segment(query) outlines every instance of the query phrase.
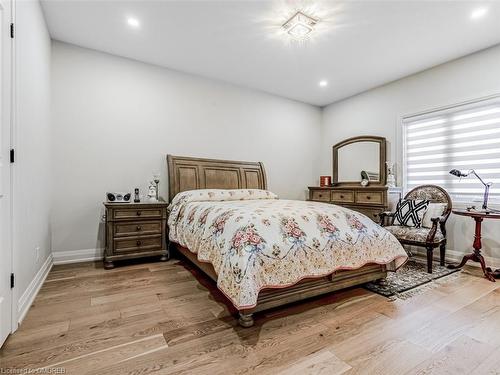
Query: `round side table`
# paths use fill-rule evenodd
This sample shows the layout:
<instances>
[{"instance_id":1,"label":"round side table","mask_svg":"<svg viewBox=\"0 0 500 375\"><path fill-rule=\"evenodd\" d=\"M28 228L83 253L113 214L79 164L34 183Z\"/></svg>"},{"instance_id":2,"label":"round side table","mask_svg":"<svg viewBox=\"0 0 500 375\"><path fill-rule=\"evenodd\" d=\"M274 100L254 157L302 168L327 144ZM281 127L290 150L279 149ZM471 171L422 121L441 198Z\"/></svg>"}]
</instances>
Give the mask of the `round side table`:
<instances>
[{"instance_id":1,"label":"round side table","mask_svg":"<svg viewBox=\"0 0 500 375\"><path fill-rule=\"evenodd\" d=\"M480 263L485 277L490 281L495 282L495 278L500 278L500 268L494 271L490 268L486 266L484 258L481 253L482 244L481 241L481 224L484 219L500 219L500 213L487 212L474 210L470 210L454 209L452 212L457 215L472 217L475 221L475 233L473 245L473 253L464 256L459 265L449 265L447 268L454 269L463 267L469 260Z\"/></svg>"}]
</instances>

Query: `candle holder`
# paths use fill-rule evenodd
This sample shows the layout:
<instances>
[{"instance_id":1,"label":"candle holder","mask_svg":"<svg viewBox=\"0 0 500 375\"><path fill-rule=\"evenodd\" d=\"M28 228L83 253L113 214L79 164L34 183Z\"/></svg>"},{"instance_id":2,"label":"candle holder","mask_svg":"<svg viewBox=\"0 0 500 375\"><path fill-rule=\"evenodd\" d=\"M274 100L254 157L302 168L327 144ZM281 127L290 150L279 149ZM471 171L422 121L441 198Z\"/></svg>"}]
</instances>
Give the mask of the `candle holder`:
<instances>
[{"instance_id":1,"label":"candle holder","mask_svg":"<svg viewBox=\"0 0 500 375\"><path fill-rule=\"evenodd\" d=\"M159 200L159 190L160 174L158 173L154 173L153 176L153 180L155 184L155 197L158 202Z\"/></svg>"}]
</instances>

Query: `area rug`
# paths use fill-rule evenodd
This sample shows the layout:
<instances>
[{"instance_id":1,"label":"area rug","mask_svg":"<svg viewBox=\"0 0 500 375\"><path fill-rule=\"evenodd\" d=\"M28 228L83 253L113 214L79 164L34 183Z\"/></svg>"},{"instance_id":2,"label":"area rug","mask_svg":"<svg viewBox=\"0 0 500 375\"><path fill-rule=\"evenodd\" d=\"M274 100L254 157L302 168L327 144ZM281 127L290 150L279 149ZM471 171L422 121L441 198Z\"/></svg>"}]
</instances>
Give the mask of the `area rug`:
<instances>
[{"instance_id":1,"label":"area rug","mask_svg":"<svg viewBox=\"0 0 500 375\"><path fill-rule=\"evenodd\" d=\"M436 280L452 274L460 270L461 269L449 269L444 266L433 264L433 274L427 273L427 266L425 261L421 261L410 259L405 265L395 272L389 272L385 281L381 283L376 283L372 282L364 285L365 288L378 294L388 297L392 297L403 293L429 283Z\"/></svg>"}]
</instances>

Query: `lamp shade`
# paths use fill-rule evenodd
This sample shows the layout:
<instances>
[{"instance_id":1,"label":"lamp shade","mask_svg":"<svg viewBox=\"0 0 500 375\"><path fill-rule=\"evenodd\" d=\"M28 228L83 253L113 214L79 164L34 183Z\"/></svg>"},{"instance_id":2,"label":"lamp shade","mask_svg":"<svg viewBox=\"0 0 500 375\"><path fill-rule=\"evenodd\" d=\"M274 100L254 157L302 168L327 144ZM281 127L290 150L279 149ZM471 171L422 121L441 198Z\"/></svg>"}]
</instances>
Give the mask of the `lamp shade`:
<instances>
[{"instance_id":1,"label":"lamp shade","mask_svg":"<svg viewBox=\"0 0 500 375\"><path fill-rule=\"evenodd\" d=\"M468 174L465 174L460 171L461 170L455 169L453 169L449 171L449 173L457 177L467 177Z\"/></svg>"}]
</instances>

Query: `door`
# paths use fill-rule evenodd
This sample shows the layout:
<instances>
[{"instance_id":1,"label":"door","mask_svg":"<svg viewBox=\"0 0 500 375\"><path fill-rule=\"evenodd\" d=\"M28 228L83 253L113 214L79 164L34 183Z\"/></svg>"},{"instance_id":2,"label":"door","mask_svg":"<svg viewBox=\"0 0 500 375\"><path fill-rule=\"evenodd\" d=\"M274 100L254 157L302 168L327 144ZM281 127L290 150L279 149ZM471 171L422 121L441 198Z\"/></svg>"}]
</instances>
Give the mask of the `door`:
<instances>
[{"instance_id":1,"label":"door","mask_svg":"<svg viewBox=\"0 0 500 375\"><path fill-rule=\"evenodd\" d=\"M11 5L10 0L0 0L0 28L1 32L0 49L0 167L0 347L11 331L12 325L12 292L10 283L12 268L12 254L11 231L12 215L10 150L11 146L11 105L12 93L11 88L12 74L11 70L12 62L12 41L10 33L11 13Z\"/></svg>"}]
</instances>

